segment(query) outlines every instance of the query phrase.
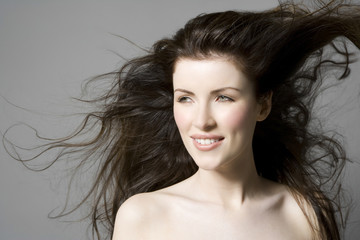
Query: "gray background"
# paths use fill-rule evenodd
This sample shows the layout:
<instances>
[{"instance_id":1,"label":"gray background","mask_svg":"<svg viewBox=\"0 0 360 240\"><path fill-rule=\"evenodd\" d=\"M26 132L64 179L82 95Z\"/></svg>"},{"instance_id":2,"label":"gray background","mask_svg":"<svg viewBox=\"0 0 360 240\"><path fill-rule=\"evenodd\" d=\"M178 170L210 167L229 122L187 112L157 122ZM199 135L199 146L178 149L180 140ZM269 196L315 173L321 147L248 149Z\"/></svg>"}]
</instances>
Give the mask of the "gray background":
<instances>
[{"instance_id":1,"label":"gray background","mask_svg":"<svg viewBox=\"0 0 360 240\"><path fill-rule=\"evenodd\" d=\"M4 131L11 125L22 120L38 129L44 136L59 137L69 132L81 119L76 116L68 116L68 114L83 111L83 107L69 97L79 96L82 82L86 78L115 69L121 65L121 59L110 51L119 53L128 58L143 53L138 49L112 34L120 34L144 47L150 47L153 42L163 37L171 35L189 19L201 13L233 9L260 10L275 6L278 1L268 0L220 1L216 0L189 1L144 0L140 1L120 0L116 1L74 0L52 1L0 0L0 96L0 131ZM48 213L65 202L65 193L68 181L66 168L71 168L71 164L60 162L48 171L39 173L26 170L21 164L9 158L5 153L3 147L0 147L0 240L43 240L86 239L87 223L73 223L47 219ZM350 157L356 158L354 163L349 164L344 175L344 185L357 206L360 201L359 185L360 181L359 152L360 131L359 126L360 119L359 88L360 63L352 65L353 73L352 78L339 88L333 89L322 97L319 102L328 104L328 111L318 114L329 120L329 128L335 128L346 137L347 148ZM360 209L355 207L352 211L348 228L346 233L347 239L360 239ZM34 142L33 132L23 128L10 133L18 143L30 144ZM22 107L26 110L13 106L9 102ZM47 155L39 161L47 161ZM81 195L81 187L75 191Z\"/></svg>"}]
</instances>

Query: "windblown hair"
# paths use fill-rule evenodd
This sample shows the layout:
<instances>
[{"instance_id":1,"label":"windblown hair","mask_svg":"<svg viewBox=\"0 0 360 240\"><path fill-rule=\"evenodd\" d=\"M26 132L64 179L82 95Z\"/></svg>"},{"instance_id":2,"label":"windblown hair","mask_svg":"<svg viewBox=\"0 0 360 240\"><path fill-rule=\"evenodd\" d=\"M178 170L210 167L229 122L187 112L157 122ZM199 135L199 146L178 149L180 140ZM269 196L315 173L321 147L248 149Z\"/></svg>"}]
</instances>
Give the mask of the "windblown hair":
<instances>
[{"instance_id":1,"label":"windblown hair","mask_svg":"<svg viewBox=\"0 0 360 240\"><path fill-rule=\"evenodd\" d=\"M254 157L258 174L265 178L287 185L293 193L311 204L316 214L319 228L313 227L323 239L340 239L339 224L336 215L341 210L338 199L337 179L346 161L346 156L339 140L333 136L329 136L313 121L312 108L322 82L327 79L329 71L341 72L339 79L345 79L350 73L349 64L354 61L353 56L348 50L349 41L360 49L360 7L339 1L332 1L327 4L317 0L318 6L314 10L288 2L280 4L277 8L261 12L243 12L229 11L199 15L191 20L172 37L157 41L145 56L128 61L120 70L100 76L113 79L113 86L101 97L89 101L99 105L99 111L88 114L82 124L71 136L49 143L45 151L55 148L63 149L55 160L70 154L85 152L84 159L79 163L79 167L90 161L96 162L98 169L96 177L88 194L80 205L94 196L95 201L91 213L94 233L100 240L101 236L100 225L106 226L108 234L112 233L117 210L126 199L138 193L154 191L172 185L189 177L196 172L197 166L185 149L175 123L173 113L173 97L172 76L176 62L181 58L202 59L214 56L224 56L239 64L249 79L255 83L257 97L259 101L272 92L272 110L266 120L257 123L253 140ZM88 131L97 133L89 139L74 143L74 139Z\"/></svg>"}]
</instances>

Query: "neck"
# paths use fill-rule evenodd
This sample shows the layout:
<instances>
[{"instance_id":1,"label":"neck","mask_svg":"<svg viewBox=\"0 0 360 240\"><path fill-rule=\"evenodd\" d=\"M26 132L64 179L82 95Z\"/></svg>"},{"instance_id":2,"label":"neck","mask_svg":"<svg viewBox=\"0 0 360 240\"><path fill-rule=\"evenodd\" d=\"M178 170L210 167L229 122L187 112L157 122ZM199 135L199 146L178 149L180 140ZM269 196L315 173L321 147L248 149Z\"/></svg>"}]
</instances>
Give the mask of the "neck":
<instances>
[{"instance_id":1,"label":"neck","mask_svg":"<svg viewBox=\"0 0 360 240\"><path fill-rule=\"evenodd\" d=\"M214 170L208 170L200 169L194 174L193 178L194 186L197 190L198 196L201 200L208 201L225 207L226 208L240 208L244 202L256 192L260 185L260 178L257 174L253 156L252 154L246 158L244 158L237 162L237 164L233 164L230 166L224 167Z\"/></svg>"}]
</instances>

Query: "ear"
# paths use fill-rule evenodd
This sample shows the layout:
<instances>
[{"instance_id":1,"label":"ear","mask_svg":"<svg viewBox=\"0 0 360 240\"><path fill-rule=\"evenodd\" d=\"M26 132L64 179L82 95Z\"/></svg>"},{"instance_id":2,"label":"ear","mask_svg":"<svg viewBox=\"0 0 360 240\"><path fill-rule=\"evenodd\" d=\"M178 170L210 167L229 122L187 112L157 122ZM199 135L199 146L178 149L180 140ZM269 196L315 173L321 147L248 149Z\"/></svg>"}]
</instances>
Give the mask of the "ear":
<instances>
[{"instance_id":1,"label":"ear","mask_svg":"<svg viewBox=\"0 0 360 240\"><path fill-rule=\"evenodd\" d=\"M260 110L257 117L257 121L262 121L266 119L269 114L271 110L272 104L272 97L273 93L271 90L269 93L262 97L261 97L259 105L260 105Z\"/></svg>"}]
</instances>

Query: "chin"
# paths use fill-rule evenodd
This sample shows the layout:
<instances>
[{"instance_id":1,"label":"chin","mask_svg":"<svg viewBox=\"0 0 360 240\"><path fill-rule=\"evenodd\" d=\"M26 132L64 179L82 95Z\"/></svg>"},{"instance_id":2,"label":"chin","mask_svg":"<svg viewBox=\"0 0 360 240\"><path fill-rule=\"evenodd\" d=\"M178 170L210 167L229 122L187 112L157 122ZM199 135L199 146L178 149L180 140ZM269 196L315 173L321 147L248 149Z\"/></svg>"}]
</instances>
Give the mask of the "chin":
<instances>
[{"instance_id":1,"label":"chin","mask_svg":"<svg viewBox=\"0 0 360 240\"><path fill-rule=\"evenodd\" d=\"M219 169L225 163L219 159L217 159L213 157L196 157L198 158L194 158L193 157L194 161L199 168L200 169L210 171Z\"/></svg>"}]
</instances>

